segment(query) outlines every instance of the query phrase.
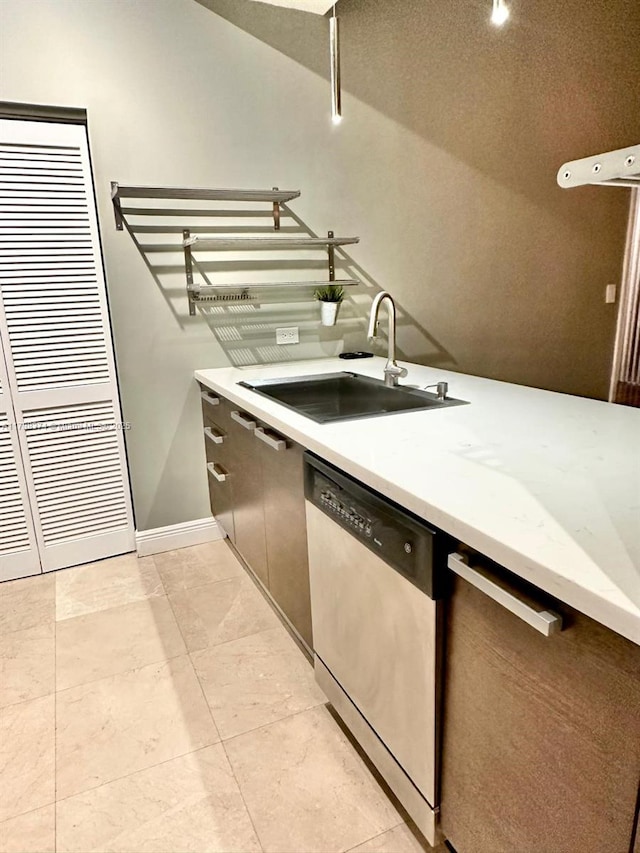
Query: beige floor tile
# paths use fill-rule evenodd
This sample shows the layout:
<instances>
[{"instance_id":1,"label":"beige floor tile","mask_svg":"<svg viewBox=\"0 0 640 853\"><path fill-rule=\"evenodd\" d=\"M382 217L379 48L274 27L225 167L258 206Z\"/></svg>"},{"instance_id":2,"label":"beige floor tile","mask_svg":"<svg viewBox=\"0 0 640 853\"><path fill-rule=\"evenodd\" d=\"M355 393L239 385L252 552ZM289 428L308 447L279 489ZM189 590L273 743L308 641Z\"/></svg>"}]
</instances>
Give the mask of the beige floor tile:
<instances>
[{"instance_id":1,"label":"beige floor tile","mask_svg":"<svg viewBox=\"0 0 640 853\"><path fill-rule=\"evenodd\" d=\"M50 803L55 799L54 774L55 697L51 695L9 706L0 710L0 821L28 812Z\"/></svg>"},{"instance_id":2,"label":"beige floor tile","mask_svg":"<svg viewBox=\"0 0 640 853\"><path fill-rule=\"evenodd\" d=\"M225 742L225 748L261 842L266 853L321 853L349 849L401 823L402 819L325 707L317 707Z\"/></svg>"},{"instance_id":3,"label":"beige floor tile","mask_svg":"<svg viewBox=\"0 0 640 853\"><path fill-rule=\"evenodd\" d=\"M93 851L133 853L252 853L261 849L251 822L222 746L216 745L134 774L58 803L57 808L57 836L59 853L89 853Z\"/></svg>"},{"instance_id":4,"label":"beige floor tile","mask_svg":"<svg viewBox=\"0 0 640 853\"><path fill-rule=\"evenodd\" d=\"M55 607L55 578L53 574L48 574L0 583L0 634L21 630L48 623L54 619Z\"/></svg>"},{"instance_id":5,"label":"beige floor tile","mask_svg":"<svg viewBox=\"0 0 640 853\"><path fill-rule=\"evenodd\" d=\"M175 593L169 596L177 619L189 651L197 651L214 645L281 625L279 621L251 580L245 575Z\"/></svg>"},{"instance_id":6,"label":"beige floor tile","mask_svg":"<svg viewBox=\"0 0 640 853\"><path fill-rule=\"evenodd\" d=\"M349 853L447 853L444 845L433 848L426 841L420 842L406 824L401 824L352 849Z\"/></svg>"},{"instance_id":7,"label":"beige floor tile","mask_svg":"<svg viewBox=\"0 0 640 853\"><path fill-rule=\"evenodd\" d=\"M60 620L107 609L156 596L164 595L164 590L152 557L138 558L134 553L56 572L56 619Z\"/></svg>"},{"instance_id":8,"label":"beige floor tile","mask_svg":"<svg viewBox=\"0 0 640 853\"><path fill-rule=\"evenodd\" d=\"M47 695L55 691L55 657L54 653L55 641L54 636L55 624L52 617L44 623L0 636L0 707Z\"/></svg>"},{"instance_id":9,"label":"beige floor tile","mask_svg":"<svg viewBox=\"0 0 640 853\"><path fill-rule=\"evenodd\" d=\"M326 698L315 682L313 668L283 627L279 627L194 653L192 659L221 737L225 739L326 702Z\"/></svg>"},{"instance_id":10,"label":"beige floor tile","mask_svg":"<svg viewBox=\"0 0 640 853\"><path fill-rule=\"evenodd\" d=\"M244 573L243 567L224 541L217 541L154 555L153 559L167 593L171 593L238 576Z\"/></svg>"},{"instance_id":11,"label":"beige floor tile","mask_svg":"<svg viewBox=\"0 0 640 853\"><path fill-rule=\"evenodd\" d=\"M64 798L217 742L219 738L189 658L185 656L119 674L57 693L57 731L56 746L58 799Z\"/></svg>"},{"instance_id":12,"label":"beige floor tile","mask_svg":"<svg viewBox=\"0 0 640 853\"><path fill-rule=\"evenodd\" d=\"M97 680L112 675L185 654L186 648L167 597L157 597L57 622L56 634L56 681L58 690Z\"/></svg>"},{"instance_id":13,"label":"beige floor tile","mask_svg":"<svg viewBox=\"0 0 640 853\"><path fill-rule=\"evenodd\" d=\"M52 804L0 823L0 853L55 853L55 806Z\"/></svg>"}]
</instances>

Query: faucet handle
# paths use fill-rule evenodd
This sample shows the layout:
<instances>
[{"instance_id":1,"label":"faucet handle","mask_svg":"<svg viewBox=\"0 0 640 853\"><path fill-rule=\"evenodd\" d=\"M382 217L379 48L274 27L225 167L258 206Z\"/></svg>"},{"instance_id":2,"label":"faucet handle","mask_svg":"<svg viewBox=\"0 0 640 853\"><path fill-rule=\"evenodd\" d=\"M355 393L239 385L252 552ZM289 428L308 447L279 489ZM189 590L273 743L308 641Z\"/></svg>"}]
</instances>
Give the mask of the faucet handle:
<instances>
[{"instance_id":1,"label":"faucet handle","mask_svg":"<svg viewBox=\"0 0 640 853\"><path fill-rule=\"evenodd\" d=\"M407 368L402 367L398 365L395 361L386 364L385 373L399 378L403 378L407 376L408 372Z\"/></svg>"},{"instance_id":2,"label":"faucet handle","mask_svg":"<svg viewBox=\"0 0 640 853\"><path fill-rule=\"evenodd\" d=\"M405 378L408 374L408 369L401 367L393 360L388 360L384 370L385 384L390 387L397 387L399 378Z\"/></svg>"}]
</instances>

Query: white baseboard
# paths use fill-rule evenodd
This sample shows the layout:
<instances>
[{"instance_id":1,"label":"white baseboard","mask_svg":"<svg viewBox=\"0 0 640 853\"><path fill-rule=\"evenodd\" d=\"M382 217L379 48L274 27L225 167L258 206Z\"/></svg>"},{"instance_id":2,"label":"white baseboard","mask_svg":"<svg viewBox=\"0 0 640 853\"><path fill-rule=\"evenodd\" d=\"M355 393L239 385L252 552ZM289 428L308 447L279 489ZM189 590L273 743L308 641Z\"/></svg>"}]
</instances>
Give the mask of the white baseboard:
<instances>
[{"instance_id":1,"label":"white baseboard","mask_svg":"<svg viewBox=\"0 0 640 853\"><path fill-rule=\"evenodd\" d=\"M136 531L136 549L139 557L145 556L217 540L223 539L225 535L212 516L191 521L144 531Z\"/></svg>"}]
</instances>

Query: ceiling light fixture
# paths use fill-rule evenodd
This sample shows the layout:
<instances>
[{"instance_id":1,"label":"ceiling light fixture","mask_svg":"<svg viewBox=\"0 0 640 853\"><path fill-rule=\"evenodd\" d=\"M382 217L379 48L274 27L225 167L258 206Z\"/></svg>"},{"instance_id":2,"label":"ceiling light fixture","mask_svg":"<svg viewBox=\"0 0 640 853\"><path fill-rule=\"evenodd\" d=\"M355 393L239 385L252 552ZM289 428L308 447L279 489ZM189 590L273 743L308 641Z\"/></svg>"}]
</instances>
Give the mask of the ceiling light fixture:
<instances>
[{"instance_id":1,"label":"ceiling light fixture","mask_svg":"<svg viewBox=\"0 0 640 853\"><path fill-rule=\"evenodd\" d=\"M342 120L341 97L340 74L339 22L336 14L335 5L334 3L332 15L329 20L330 32L330 71L331 93L331 115L333 124L339 124Z\"/></svg>"},{"instance_id":2,"label":"ceiling light fixture","mask_svg":"<svg viewBox=\"0 0 640 853\"><path fill-rule=\"evenodd\" d=\"M505 0L493 0L491 19L490 18L492 24L497 27L501 27L508 19L510 14L508 6L506 4Z\"/></svg>"}]
</instances>

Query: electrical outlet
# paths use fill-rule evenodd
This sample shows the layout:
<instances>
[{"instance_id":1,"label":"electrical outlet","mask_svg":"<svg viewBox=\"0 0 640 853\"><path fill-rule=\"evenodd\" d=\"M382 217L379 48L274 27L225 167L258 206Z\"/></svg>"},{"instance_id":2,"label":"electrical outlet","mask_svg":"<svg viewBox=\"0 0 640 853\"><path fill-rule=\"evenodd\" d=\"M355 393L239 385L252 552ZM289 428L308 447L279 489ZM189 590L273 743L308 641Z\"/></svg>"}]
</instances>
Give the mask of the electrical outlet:
<instances>
[{"instance_id":1,"label":"electrical outlet","mask_svg":"<svg viewBox=\"0 0 640 853\"><path fill-rule=\"evenodd\" d=\"M282 328L276 328L276 344L278 345L299 344L299 331L298 327L286 327Z\"/></svg>"},{"instance_id":2,"label":"electrical outlet","mask_svg":"<svg viewBox=\"0 0 640 853\"><path fill-rule=\"evenodd\" d=\"M607 284L605 292L605 303L610 304L615 303L616 299L616 284Z\"/></svg>"}]
</instances>

